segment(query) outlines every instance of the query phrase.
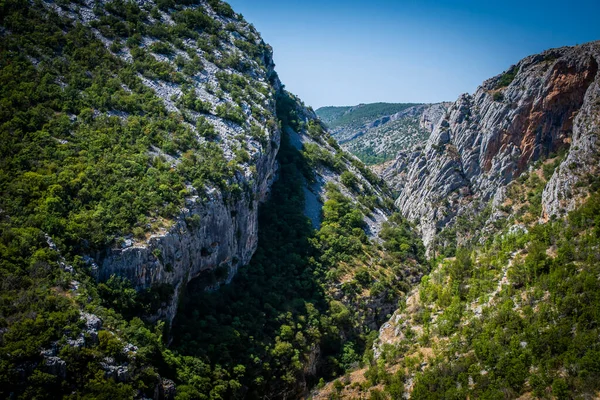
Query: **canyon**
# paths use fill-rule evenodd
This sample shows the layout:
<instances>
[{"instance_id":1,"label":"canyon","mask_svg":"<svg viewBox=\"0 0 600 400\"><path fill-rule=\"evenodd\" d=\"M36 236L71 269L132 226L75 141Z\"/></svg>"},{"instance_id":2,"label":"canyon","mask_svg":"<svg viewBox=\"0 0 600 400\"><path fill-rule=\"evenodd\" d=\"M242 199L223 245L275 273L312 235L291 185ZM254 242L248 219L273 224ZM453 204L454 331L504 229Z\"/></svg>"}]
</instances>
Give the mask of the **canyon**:
<instances>
[{"instance_id":1,"label":"canyon","mask_svg":"<svg viewBox=\"0 0 600 400\"><path fill-rule=\"evenodd\" d=\"M432 104L378 103L313 110L285 88L276 71L272 49L249 22L221 0L93 1L10 1L0 4L1 153L0 200L2 301L0 313L0 395L10 398L82 397L147 398L384 398L466 397L562 396L567 389L584 397L597 392L597 267L600 107L600 42L553 49L526 58L454 101Z\"/></svg>"}]
</instances>

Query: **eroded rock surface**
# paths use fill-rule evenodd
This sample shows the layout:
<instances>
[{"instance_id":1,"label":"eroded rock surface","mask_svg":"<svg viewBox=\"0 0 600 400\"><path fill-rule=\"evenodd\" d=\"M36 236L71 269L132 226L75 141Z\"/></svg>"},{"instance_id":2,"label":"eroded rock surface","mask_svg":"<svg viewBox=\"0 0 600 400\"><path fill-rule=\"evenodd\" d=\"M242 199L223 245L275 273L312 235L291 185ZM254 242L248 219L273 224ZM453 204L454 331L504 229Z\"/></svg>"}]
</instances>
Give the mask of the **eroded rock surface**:
<instances>
[{"instance_id":1,"label":"eroded rock surface","mask_svg":"<svg viewBox=\"0 0 600 400\"><path fill-rule=\"evenodd\" d=\"M599 112L599 80L600 42L593 42L580 46L559 48L525 58L503 74L485 81L473 95L465 94L459 97L436 127L425 146L401 153L381 174L399 193L396 204L408 218L419 223L425 245L430 249L436 234L467 209L480 206L488 202L532 163L553 153L568 149L569 153L550 181L543 195L544 215L552 215L574 207L585 195L584 189L574 191L576 183L594 174L598 167L597 143Z\"/></svg>"}]
</instances>

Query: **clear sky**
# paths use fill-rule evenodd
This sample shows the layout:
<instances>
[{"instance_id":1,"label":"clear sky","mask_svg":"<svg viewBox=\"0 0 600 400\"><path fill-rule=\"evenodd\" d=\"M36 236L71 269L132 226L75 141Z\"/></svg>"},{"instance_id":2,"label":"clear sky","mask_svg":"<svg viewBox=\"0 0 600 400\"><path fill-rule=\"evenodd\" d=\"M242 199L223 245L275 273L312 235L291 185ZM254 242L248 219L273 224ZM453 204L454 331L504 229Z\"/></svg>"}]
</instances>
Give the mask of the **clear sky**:
<instances>
[{"instance_id":1,"label":"clear sky","mask_svg":"<svg viewBox=\"0 0 600 400\"><path fill-rule=\"evenodd\" d=\"M472 93L482 81L500 73L524 57L554 47L578 44L600 39L600 0L542 1L438 0L396 0L229 0L230 4L258 29L265 41L273 46L277 73L287 88L315 108L326 105L350 105L373 102L433 102L456 99L463 92Z\"/></svg>"}]
</instances>

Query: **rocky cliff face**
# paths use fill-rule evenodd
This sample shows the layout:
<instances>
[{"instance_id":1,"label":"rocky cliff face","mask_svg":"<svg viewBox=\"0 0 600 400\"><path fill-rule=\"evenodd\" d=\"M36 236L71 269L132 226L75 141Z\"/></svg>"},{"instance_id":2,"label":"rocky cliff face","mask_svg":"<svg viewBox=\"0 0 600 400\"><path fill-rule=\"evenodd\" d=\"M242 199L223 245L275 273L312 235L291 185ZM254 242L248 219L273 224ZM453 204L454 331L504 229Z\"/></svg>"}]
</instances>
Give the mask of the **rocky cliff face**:
<instances>
[{"instance_id":1,"label":"rocky cliff face","mask_svg":"<svg viewBox=\"0 0 600 400\"><path fill-rule=\"evenodd\" d=\"M163 318L170 322L175 315L180 293L188 282L202 273L223 269L220 280L207 289L214 289L234 276L238 267L248 263L257 245L257 216L259 203L265 200L276 173L275 159L280 139L279 128L275 122L275 100L281 86L273 68L271 49L264 43L255 29L223 3L213 1L175 9L152 2L138 2L139 22L145 27L128 39L125 45L105 22L114 19L113 24L122 24L129 19L119 3L86 1L79 4L45 2L46 7L62 16L91 28L94 34L112 54L128 65L138 65L140 59L174 70L171 77L141 73L139 77L171 114L169 118L177 120L194 131L199 142L215 141L223 152L226 161L236 172L226 185L227 191L210 185L201 190L188 184L190 194L179 217L165 223L165 227L149 232L144 240L127 235L114 247L87 258L98 281L106 281L113 275L127 278L137 290L166 284L172 286L173 294L153 318ZM184 153L170 154L163 149L154 148L155 156L164 158L174 169L183 161ZM113 112L125 121L132 116L122 112Z\"/></svg>"},{"instance_id":2,"label":"rocky cliff face","mask_svg":"<svg viewBox=\"0 0 600 400\"><path fill-rule=\"evenodd\" d=\"M588 87L583 98L582 106L573 119L571 142L570 148L565 160L561 164L548 183L542 195L543 216L544 218L554 215L561 215L576 208L586 196L590 184L597 188L600 163L599 137L600 133L600 83L597 74L594 80ZM593 68L590 72L597 68L599 58L590 56L590 63ZM589 45L590 49L597 55L598 43Z\"/></svg>"},{"instance_id":3,"label":"rocky cliff face","mask_svg":"<svg viewBox=\"0 0 600 400\"><path fill-rule=\"evenodd\" d=\"M423 108L419 120L419 127L428 131L428 132L432 132L439 121L443 118L445 114L448 109L452 104L451 102L443 102L439 103L427 105Z\"/></svg>"},{"instance_id":4,"label":"rocky cliff face","mask_svg":"<svg viewBox=\"0 0 600 400\"><path fill-rule=\"evenodd\" d=\"M272 159L266 158L259 173L262 179L252 189L251 195L237 201L226 200L221 193L214 191L208 201L197 198L190 199L180 218L165 233L152 235L147 241L135 244L130 247L109 250L96 270L96 277L101 281L107 281L112 274L127 278L138 289L150 288L156 285L169 284L174 289L172 298L152 319L165 319L170 322L176 314L179 296L187 283L203 273L209 273L219 268L227 272L222 274L222 279L206 289L212 290L231 280L239 267L248 264L257 246L258 219L258 203L264 199L274 167ZM196 216L200 217L197 223L193 221Z\"/></svg>"},{"instance_id":5,"label":"rocky cliff face","mask_svg":"<svg viewBox=\"0 0 600 400\"><path fill-rule=\"evenodd\" d=\"M399 193L396 204L408 218L419 222L425 244L431 248L436 233L449 224L459 215L470 209L481 207L496 195L497 204L501 203L504 187L528 168L531 163L559 151L568 149L569 154L549 183L543 195L544 216L556 214L565 209L571 209L585 194L584 190L574 191L573 185L597 171L598 93L598 64L600 60L600 43L594 42L582 46L554 49L524 59L504 73L483 83L473 95L463 94L450 108L438 124L424 147L402 152L381 174Z\"/></svg>"}]
</instances>

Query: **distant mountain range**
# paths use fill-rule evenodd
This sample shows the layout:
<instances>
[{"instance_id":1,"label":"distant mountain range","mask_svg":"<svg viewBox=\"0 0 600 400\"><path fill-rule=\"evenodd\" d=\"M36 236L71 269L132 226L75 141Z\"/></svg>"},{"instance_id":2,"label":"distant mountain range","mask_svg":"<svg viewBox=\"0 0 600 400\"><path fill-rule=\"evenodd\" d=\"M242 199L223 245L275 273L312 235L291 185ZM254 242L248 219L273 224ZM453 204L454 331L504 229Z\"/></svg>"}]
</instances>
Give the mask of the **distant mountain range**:
<instances>
[{"instance_id":1,"label":"distant mountain range","mask_svg":"<svg viewBox=\"0 0 600 400\"><path fill-rule=\"evenodd\" d=\"M451 103L424 104L410 103L372 103L338 107L331 106L319 108L316 113L329 128L342 147L355 155L367 164L378 164L395 158L398 152L412 147L417 144L425 142L429 137L436 122L444 116L446 110Z\"/></svg>"}]
</instances>

